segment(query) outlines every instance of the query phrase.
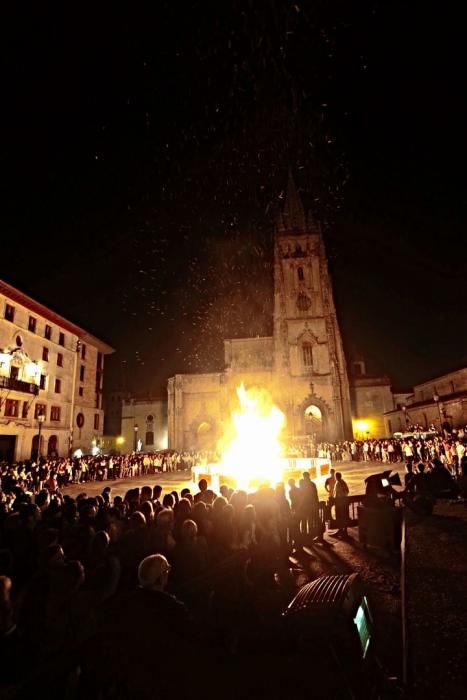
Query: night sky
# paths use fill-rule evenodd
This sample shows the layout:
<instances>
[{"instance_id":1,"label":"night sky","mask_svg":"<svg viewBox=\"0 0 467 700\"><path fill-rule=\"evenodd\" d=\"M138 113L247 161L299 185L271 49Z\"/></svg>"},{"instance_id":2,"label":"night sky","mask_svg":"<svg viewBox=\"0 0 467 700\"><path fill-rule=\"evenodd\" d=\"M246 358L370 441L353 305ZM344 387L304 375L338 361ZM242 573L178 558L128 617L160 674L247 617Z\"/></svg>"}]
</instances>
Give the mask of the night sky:
<instances>
[{"instance_id":1,"label":"night sky","mask_svg":"<svg viewBox=\"0 0 467 700\"><path fill-rule=\"evenodd\" d=\"M75 14L46 12L44 6L3 18L2 142L1 277L107 341L118 350L107 365L107 387L160 391L172 373L222 369L222 338L271 334L273 222L283 198L289 164L306 205L323 224L341 325L347 347L368 357L370 369L387 372L396 386L406 386L466 360L467 327L465 323L466 125L463 23L445 2L430 10L429 3L225 0L218 2L152 2L153 11L117 13L114 5Z\"/></svg>"}]
</instances>

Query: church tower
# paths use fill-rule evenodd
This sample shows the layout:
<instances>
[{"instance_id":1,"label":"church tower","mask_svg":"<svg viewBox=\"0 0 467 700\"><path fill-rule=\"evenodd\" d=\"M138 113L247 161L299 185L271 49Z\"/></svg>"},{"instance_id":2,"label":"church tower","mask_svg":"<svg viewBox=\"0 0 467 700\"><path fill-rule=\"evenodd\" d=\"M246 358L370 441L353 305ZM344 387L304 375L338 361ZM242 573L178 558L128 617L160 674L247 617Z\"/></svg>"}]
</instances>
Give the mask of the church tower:
<instances>
[{"instance_id":1,"label":"church tower","mask_svg":"<svg viewBox=\"0 0 467 700\"><path fill-rule=\"evenodd\" d=\"M293 426L292 434L313 434L316 439L332 441L352 438L350 395L345 356L334 304L333 293L320 226L306 212L290 171L284 208L278 218L275 236L274 265L274 325L273 338L274 368L283 388L285 404L289 406L288 424Z\"/></svg>"}]
</instances>

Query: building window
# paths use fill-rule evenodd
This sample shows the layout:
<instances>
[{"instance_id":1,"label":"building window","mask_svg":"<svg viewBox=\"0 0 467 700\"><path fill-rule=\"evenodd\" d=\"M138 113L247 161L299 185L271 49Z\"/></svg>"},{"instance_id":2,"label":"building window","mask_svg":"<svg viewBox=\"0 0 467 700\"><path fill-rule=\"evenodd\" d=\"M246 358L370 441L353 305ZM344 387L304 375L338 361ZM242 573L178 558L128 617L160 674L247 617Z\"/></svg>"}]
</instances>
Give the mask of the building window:
<instances>
[{"instance_id":1,"label":"building window","mask_svg":"<svg viewBox=\"0 0 467 700\"><path fill-rule=\"evenodd\" d=\"M309 298L306 294L302 293L301 292L298 296L297 302L297 306L300 312L304 312L308 311L311 305L311 302Z\"/></svg>"},{"instance_id":2,"label":"building window","mask_svg":"<svg viewBox=\"0 0 467 700\"><path fill-rule=\"evenodd\" d=\"M52 332L52 327L46 324L45 327L45 331L44 335L46 339L51 340Z\"/></svg>"},{"instance_id":3,"label":"building window","mask_svg":"<svg viewBox=\"0 0 467 700\"><path fill-rule=\"evenodd\" d=\"M85 368L82 364L80 367L80 381L83 382L84 380L85 372Z\"/></svg>"},{"instance_id":4,"label":"building window","mask_svg":"<svg viewBox=\"0 0 467 700\"><path fill-rule=\"evenodd\" d=\"M41 390L45 390L46 386L46 375L41 374L40 379L40 383L39 385Z\"/></svg>"},{"instance_id":5,"label":"building window","mask_svg":"<svg viewBox=\"0 0 467 700\"><path fill-rule=\"evenodd\" d=\"M57 378L55 380L55 393L61 393L61 380Z\"/></svg>"},{"instance_id":6,"label":"building window","mask_svg":"<svg viewBox=\"0 0 467 700\"><path fill-rule=\"evenodd\" d=\"M27 419L28 415L29 405L28 401L24 401L23 403L22 412L22 417L23 419Z\"/></svg>"},{"instance_id":7,"label":"building window","mask_svg":"<svg viewBox=\"0 0 467 700\"><path fill-rule=\"evenodd\" d=\"M60 415L61 411L60 407L53 406L51 409L50 420L53 421L60 421Z\"/></svg>"},{"instance_id":8,"label":"building window","mask_svg":"<svg viewBox=\"0 0 467 700\"><path fill-rule=\"evenodd\" d=\"M85 360L86 356L86 345L83 343L81 346L81 356L82 360Z\"/></svg>"},{"instance_id":9,"label":"building window","mask_svg":"<svg viewBox=\"0 0 467 700\"><path fill-rule=\"evenodd\" d=\"M79 396L82 397L83 397L84 393L83 387L79 387Z\"/></svg>"},{"instance_id":10,"label":"building window","mask_svg":"<svg viewBox=\"0 0 467 700\"><path fill-rule=\"evenodd\" d=\"M49 349L45 347L43 347L42 356L42 360L48 362L49 360Z\"/></svg>"},{"instance_id":11,"label":"building window","mask_svg":"<svg viewBox=\"0 0 467 700\"><path fill-rule=\"evenodd\" d=\"M300 267L297 269L298 279L299 281L303 281L304 279L304 272L302 267Z\"/></svg>"},{"instance_id":12,"label":"building window","mask_svg":"<svg viewBox=\"0 0 467 700\"><path fill-rule=\"evenodd\" d=\"M59 345L64 346L65 344L65 336L63 332L60 332L59 335Z\"/></svg>"},{"instance_id":13,"label":"building window","mask_svg":"<svg viewBox=\"0 0 467 700\"><path fill-rule=\"evenodd\" d=\"M146 431L146 437L145 442L146 446L150 446L154 445L154 434L152 431L148 431L147 433Z\"/></svg>"},{"instance_id":14,"label":"building window","mask_svg":"<svg viewBox=\"0 0 467 700\"><path fill-rule=\"evenodd\" d=\"M302 347L302 351L303 363L305 367L312 367L313 363L312 352L312 345L309 343L304 343Z\"/></svg>"},{"instance_id":15,"label":"building window","mask_svg":"<svg viewBox=\"0 0 467 700\"><path fill-rule=\"evenodd\" d=\"M30 332L35 333L36 331L37 319L31 316L30 315L28 322L28 329Z\"/></svg>"},{"instance_id":16,"label":"building window","mask_svg":"<svg viewBox=\"0 0 467 700\"><path fill-rule=\"evenodd\" d=\"M11 322L15 321L14 320L15 312L15 307L9 304L6 304L5 309L5 319Z\"/></svg>"},{"instance_id":17,"label":"building window","mask_svg":"<svg viewBox=\"0 0 467 700\"><path fill-rule=\"evenodd\" d=\"M17 335L15 339L16 345L18 348L22 347L23 343L22 337L19 335Z\"/></svg>"},{"instance_id":18,"label":"building window","mask_svg":"<svg viewBox=\"0 0 467 700\"><path fill-rule=\"evenodd\" d=\"M100 395L98 394L96 394L95 407L96 409L100 409Z\"/></svg>"},{"instance_id":19,"label":"building window","mask_svg":"<svg viewBox=\"0 0 467 700\"><path fill-rule=\"evenodd\" d=\"M10 378L13 379L18 379L19 375L19 368L16 366L11 366L10 371Z\"/></svg>"},{"instance_id":20,"label":"building window","mask_svg":"<svg viewBox=\"0 0 467 700\"><path fill-rule=\"evenodd\" d=\"M99 414L95 414L94 417L94 430L99 430L99 422L100 418Z\"/></svg>"},{"instance_id":21,"label":"building window","mask_svg":"<svg viewBox=\"0 0 467 700\"><path fill-rule=\"evenodd\" d=\"M14 417L18 417L19 413L19 401L17 400L10 399L6 399L5 404L5 416Z\"/></svg>"},{"instance_id":22,"label":"building window","mask_svg":"<svg viewBox=\"0 0 467 700\"><path fill-rule=\"evenodd\" d=\"M34 418L37 419L39 415L46 415L46 405L37 403L36 402L34 414Z\"/></svg>"},{"instance_id":23,"label":"building window","mask_svg":"<svg viewBox=\"0 0 467 700\"><path fill-rule=\"evenodd\" d=\"M79 429L80 427L80 429L84 426L85 420L85 418L83 413L78 413L76 417L76 423Z\"/></svg>"},{"instance_id":24,"label":"building window","mask_svg":"<svg viewBox=\"0 0 467 700\"><path fill-rule=\"evenodd\" d=\"M153 422L154 418L154 416L150 414L151 415L148 415L146 419L148 423L149 423Z\"/></svg>"},{"instance_id":25,"label":"building window","mask_svg":"<svg viewBox=\"0 0 467 700\"><path fill-rule=\"evenodd\" d=\"M59 353L58 352L57 359L57 366L62 367L63 367L63 354Z\"/></svg>"}]
</instances>

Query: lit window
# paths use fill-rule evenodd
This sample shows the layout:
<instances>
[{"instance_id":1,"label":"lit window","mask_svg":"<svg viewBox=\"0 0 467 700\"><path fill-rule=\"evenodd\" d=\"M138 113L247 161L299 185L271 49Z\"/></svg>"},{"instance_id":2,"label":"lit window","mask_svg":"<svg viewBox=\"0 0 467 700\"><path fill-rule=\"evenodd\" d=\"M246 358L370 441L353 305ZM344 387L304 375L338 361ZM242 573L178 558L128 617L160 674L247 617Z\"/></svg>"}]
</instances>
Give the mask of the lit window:
<instances>
[{"instance_id":1,"label":"lit window","mask_svg":"<svg viewBox=\"0 0 467 700\"><path fill-rule=\"evenodd\" d=\"M51 406L51 412L50 417L51 421L60 421L60 417L61 411L60 407L53 406L52 408Z\"/></svg>"},{"instance_id":2,"label":"lit window","mask_svg":"<svg viewBox=\"0 0 467 700\"><path fill-rule=\"evenodd\" d=\"M42 356L42 360L48 362L49 358L49 349L45 347L43 347Z\"/></svg>"},{"instance_id":3,"label":"lit window","mask_svg":"<svg viewBox=\"0 0 467 700\"><path fill-rule=\"evenodd\" d=\"M61 380L59 379L55 379L55 393L61 393Z\"/></svg>"},{"instance_id":4,"label":"lit window","mask_svg":"<svg viewBox=\"0 0 467 700\"><path fill-rule=\"evenodd\" d=\"M35 406L34 418L37 419L39 415L46 415L46 405L37 403Z\"/></svg>"},{"instance_id":5,"label":"lit window","mask_svg":"<svg viewBox=\"0 0 467 700\"><path fill-rule=\"evenodd\" d=\"M312 352L312 345L309 343L304 343L302 347L302 349L303 363L305 367L312 367L313 363Z\"/></svg>"},{"instance_id":6,"label":"lit window","mask_svg":"<svg viewBox=\"0 0 467 700\"><path fill-rule=\"evenodd\" d=\"M15 312L15 307L9 304L6 304L5 309L5 319L11 322L15 321L14 320Z\"/></svg>"},{"instance_id":7,"label":"lit window","mask_svg":"<svg viewBox=\"0 0 467 700\"><path fill-rule=\"evenodd\" d=\"M14 417L18 417L19 413L19 401L17 400L10 399L6 399L5 404L5 416Z\"/></svg>"},{"instance_id":8,"label":"lit window","mask_svg":"<svg viewBox=\"0 0 467 700\"><path fill-rule=\"evenodd\" d=\"M33 333L37 332L36 331L36 328L37 322L36 318L30 316L29 318L28 325L28 330Z\"/></svg>"}]
</instances>

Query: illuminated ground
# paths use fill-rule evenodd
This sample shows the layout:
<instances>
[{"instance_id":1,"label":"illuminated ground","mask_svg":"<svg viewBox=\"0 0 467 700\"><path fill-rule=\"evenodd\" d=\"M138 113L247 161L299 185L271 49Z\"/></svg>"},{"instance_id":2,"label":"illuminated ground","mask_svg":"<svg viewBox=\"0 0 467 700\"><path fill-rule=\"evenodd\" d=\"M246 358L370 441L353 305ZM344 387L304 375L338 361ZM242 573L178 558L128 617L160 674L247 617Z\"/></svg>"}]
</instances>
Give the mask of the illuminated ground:
<instances>
[{"instance_id":1,"label":"illuminated ground","mask_svg":"<svg viewBox=\"0 0 467 700\"><path fill-rule=\"evenodd\" d=\"M97 482L90 482L79 485L75 484L65 489L65 493L75 496L83 492L89 495L100 494L105 486L111 486L113 495L124 495L128 489L148 485L160 484L165 492L174 490L179 491L186 486L194 491L191 479L191 472L174 472L162 474L153 474L132 479L123 479L115 481ZM364 479L371 474L390 468L380 463L362 462L351 462L349 463L339 463L335 466L336 470L341 471L349 487L351 496L364 492ZM317 482L320 499L325 499L324 479ZM391 465L401 476L403 482L404 464L398 463Z\"/></svg>"}]
</instances>

